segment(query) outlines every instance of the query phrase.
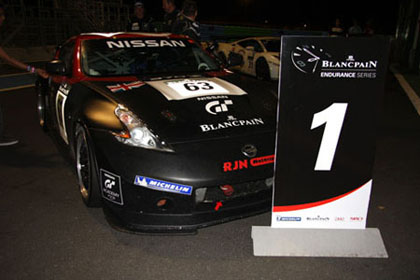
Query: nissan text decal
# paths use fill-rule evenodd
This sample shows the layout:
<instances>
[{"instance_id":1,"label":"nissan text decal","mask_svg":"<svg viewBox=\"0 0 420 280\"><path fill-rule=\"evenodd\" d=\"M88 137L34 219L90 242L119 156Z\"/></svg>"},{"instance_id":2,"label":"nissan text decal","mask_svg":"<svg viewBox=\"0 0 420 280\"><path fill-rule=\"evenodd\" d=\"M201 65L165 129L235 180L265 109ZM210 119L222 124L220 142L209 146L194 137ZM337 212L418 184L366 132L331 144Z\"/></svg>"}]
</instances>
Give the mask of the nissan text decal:
<instances>
[{"instance_id":1,"label":"nissan text decal","mask_svg":"<svg viewBox=\"0 0 420 280\"><path fill-rule=\"evenodd\" d=\"M186 47L185 43L181 40L159 40L151 39L149 40L126 40L110 41L106 41L108 48L132 48L153 47Z\"/></svg>"}]
</instances>

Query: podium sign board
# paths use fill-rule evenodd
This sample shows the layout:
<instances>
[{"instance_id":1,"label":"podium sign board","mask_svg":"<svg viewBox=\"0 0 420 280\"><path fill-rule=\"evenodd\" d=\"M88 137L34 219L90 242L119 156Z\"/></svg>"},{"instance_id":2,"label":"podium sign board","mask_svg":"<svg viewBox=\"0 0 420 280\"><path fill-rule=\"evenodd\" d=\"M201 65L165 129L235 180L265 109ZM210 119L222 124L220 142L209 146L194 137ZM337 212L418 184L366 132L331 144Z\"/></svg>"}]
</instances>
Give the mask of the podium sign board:
<instances>
[{"instance_id":1,"label":"podium sign board","mask_svg":"<svg viewBox=\"0 0 420 280\"><path fill-rule=\"evenodd\" d=\"M305 37L289 36L282 36L279 89L278 122L276 145L275 185L273 195L272 228L353 229L365 229L372 182L372 172L375 150L375 130L376 104L383 93L386 73L389 43L386 37L357 38Z\"/></svg>"}]
</instances>

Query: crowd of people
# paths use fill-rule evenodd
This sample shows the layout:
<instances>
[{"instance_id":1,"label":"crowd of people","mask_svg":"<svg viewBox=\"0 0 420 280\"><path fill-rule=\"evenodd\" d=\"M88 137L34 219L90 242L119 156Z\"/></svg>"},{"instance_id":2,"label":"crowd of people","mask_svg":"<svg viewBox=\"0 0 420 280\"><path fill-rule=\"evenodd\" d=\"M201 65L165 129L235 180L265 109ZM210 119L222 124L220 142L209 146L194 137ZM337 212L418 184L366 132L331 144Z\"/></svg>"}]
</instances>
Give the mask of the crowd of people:
<instances>
[{"instance_id":1,"label":"crowd of people","mask_svg":"<svg viewBox=\"0 0 420 280\"><path fill-rule=\"evenodd\" d=\"M175 0L162 0L162 7L165 13L163 23L158 25L157 23L147 12L144 1L139 0L134 2L134 14L132 18L130 18L126 31L135 32L167 32L186 35L199 42L200 40L200 27L196 19L198 12L197 3L192 0L185 0L180 11L176 6Z\"/></svg>"},{"instance_id":2,"label":"crowd of people","mask_svg":"<svg viewBox=\"0 0 420 280\"><path fill-rule=\"evenodd\" d=\"M343 24L342 20L340 18L336 18L334 24L331 28L329 32L330 36L336 37L339 36L353 37L358 36L370 36L375 34L373 27L372 22L373 21L369 20L362 26L358 20L354 18L353 20L352 18L352 25L346 29Z\"/></svg>"}]
</instances>

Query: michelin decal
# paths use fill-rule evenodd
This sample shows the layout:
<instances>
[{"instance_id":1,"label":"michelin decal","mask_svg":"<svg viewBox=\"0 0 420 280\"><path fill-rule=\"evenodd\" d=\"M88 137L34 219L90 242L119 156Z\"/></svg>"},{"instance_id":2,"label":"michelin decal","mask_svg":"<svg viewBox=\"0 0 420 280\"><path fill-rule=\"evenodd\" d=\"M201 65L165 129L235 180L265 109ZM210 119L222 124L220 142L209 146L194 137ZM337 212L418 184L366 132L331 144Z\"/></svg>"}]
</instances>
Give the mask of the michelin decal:
<instances>
[{"instance_id":1,"label":"michelin decal","mask_svg":"<svg viewBox=\"0 0 420 280\"><path fill-rule=\"evenodd\" d=\"M191 186L183 185L175 183L163 181L156 179L136 175L134 182L135 185L159 191L169 192L181 194L186 195L191 195L192 191L192 187Z\"/></svg>"}]
</instances>

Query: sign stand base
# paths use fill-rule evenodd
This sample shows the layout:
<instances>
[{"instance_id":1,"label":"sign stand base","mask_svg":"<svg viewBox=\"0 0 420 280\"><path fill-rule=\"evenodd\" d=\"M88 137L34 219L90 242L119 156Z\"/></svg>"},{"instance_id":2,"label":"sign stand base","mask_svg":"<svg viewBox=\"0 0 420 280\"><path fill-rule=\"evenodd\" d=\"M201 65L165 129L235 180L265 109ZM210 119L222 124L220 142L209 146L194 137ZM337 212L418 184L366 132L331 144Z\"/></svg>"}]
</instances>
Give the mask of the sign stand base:
<instances>
[{"instance_id":1,"label":"sign stand base","mask_svg":"<svg viewBox=\"0 0 420 280\"><path fill-rule=\"evenodd\" d=\"M357 229L288 229L257 226L252 226L252 233L254 256L272 256L295 257L346 257L369 258L388 258L388 256L379 229L375 228Z\"/></svg>"}]
</instances>

